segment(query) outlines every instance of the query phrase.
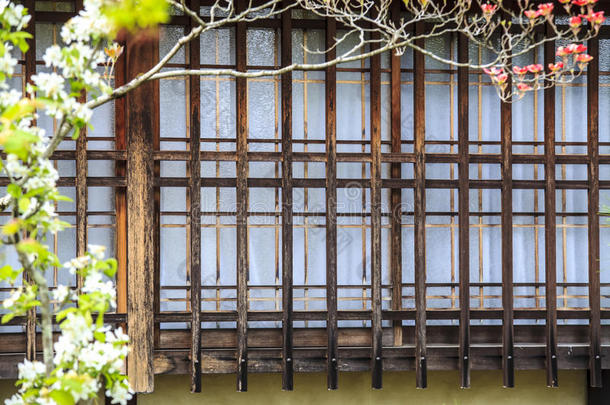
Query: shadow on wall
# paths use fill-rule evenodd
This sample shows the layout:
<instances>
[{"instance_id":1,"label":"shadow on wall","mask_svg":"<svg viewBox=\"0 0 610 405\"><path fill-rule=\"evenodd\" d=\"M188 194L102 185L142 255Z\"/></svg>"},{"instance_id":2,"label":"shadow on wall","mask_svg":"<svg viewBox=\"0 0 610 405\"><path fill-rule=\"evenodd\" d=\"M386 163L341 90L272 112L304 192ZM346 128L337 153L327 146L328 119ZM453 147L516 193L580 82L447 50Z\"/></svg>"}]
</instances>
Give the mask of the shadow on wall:
<instances>
[{"instance_id":1,"label":"shadow on wall","mask_svg":"<svg viewBox=\"0 0 610 405\"><path fill-rule=\"evenodd\" d=\"M586 371L559 371L560 388L546 388L544 370L516 371L516 389L502 389L502 371L472 371L471 389L458 389L459 375L457 371L429 372L429 388L422 390L415 389L415 374L411 372L384 372L384 389L375 391L370 388L370 373L340 373L338 391L326 391L326 377L324 373L307 374L295 373L295 390L291 392L281 392L281 374L250 374L247 394L235 392L235 375L204 375L203 380L203 393L194 395L189 392L190 380L188 376L158 376L155 380L155 393L138 396L138 405L192 404L221 405L269 405L273 404L292 405L310 404L321 405L351 405L362 404L391 405L395 404L440 405L513 405L557 405L561 404L586 405ZM0 381L0 397L2 401L12 394L14 381Z\"/></svg>"}]
</instances>

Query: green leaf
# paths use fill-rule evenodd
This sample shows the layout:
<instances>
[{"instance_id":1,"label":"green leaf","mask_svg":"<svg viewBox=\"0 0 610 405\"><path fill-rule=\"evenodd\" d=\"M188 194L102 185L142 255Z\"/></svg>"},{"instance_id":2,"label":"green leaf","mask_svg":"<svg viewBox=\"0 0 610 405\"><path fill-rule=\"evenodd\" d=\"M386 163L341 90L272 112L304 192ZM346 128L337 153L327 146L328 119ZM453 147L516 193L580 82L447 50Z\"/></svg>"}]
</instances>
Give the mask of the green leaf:
<instances>
[{"instance_id":1,"label":"green leaf","mask_svg":"<svg viewBox=\"0 0 610 405\"><path fill-rule=\"evenodd\" d=\"M8 313L4 315L3 314L1 321L2 324L4 324L8 322L14 318L15 317L15 313Z\"/></svg>"},{"instance_id":2,"label":"green leaf","mask_svg":"<svg viewBox=\"0 0 610 405\"><path fill-rule=\"evenodd\" d=\"M19 198L22 194L22 190L21 189L18 185L12 183L7 186L7 193L13 197L15 198Z\"/></svg>"},{"instance_id":3,"label":"green leaf","mask_svg":"<svg viewBox=\"0 0 610 405\"><path fill-rule=\"evenodd\" d=\"M18 202L19 211L22 213L27 212L30 207L30 200L31 199L22 197L22 198L19 199Z\"/></svg>"},{"instance_id":4,"label":"green leaf","mask_svg":"<svg viewBox=\"0 0 610 405\"><path fill-rule=\"evenodd\" d=\"M2 227L2 233L5 235L9 236L13 235L19 231L20 227L20 221L16 220L12 220L12 221L6 224Z\"/></svg>"},{"instance_id":5,"label":"green leaf","mask_svg":"<svg viewBox=\"0 0 610 405\"><path fill-rule=\"evenodd\" d=\"M94 332L94 336L96 340L102 343L105 343L106 339L106 337L104 333L99 331L95 331L97 332Z\"/></svg>"},{"instance_id":6,"label":"green leaf","mask_svg":"<svg viewBox=\"0 0 610 405\"><path fill-rule=\"evenodd\" d=\"M75 403L74 399L70 393L66 391L62 390L52 390L49 395L58 405L74 405Z\"/></svg>"},{"instance_id":7,"label":"green leaf","mask_svg":"<svg viewBox=\"0 0 610 405\"><path fill-rule=\"evenodd\" d=\"M20 270L14 270L12 266L8 265L5 265L0 268L0 280L5 281L3 280L7 280L14 281L21 272Z\"/></svg>"}]
</instances>

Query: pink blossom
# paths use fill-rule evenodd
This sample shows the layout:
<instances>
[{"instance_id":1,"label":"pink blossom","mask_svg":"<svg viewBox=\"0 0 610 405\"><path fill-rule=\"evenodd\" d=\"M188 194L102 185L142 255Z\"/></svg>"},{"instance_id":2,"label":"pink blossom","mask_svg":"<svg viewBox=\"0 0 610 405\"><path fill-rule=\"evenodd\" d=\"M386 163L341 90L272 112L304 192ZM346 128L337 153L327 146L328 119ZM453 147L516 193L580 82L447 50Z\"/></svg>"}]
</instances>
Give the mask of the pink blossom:
<instances>
[{"instance_id":1,"label":"pink blossom","mask_svg":"<svg viewBox=\"0 0 610 405\"><path fill-rule=\"evenodd\" d=\"M551 14L553 10L554 6L554 4L552 3L543 3L538 6L538 11L539 15L547 17L546 16L552 15Z\"/></svg>"},{"instance_id":2,"label":"pink blossom","mask_svg":"<svg viewBox=\"0 0 610 405\"><path fill-rule=\"evenodd\" d=\"M540 64L531 64L526 67L529 72L536 74L542 72L543 68L544 67Z\"/></svg>"},{"instance_id":3,"label":"pink blossom","mask_svg":"<svg viewBox=\"0 0 610 405\"><path fill-rule=\"evenodd\" d=\"M563 62L558 62L554 64L553 63L549 63L548 66L549 70L553 73L555 73L563 69L564 67L564 66Z\"/></svg>"}]
</instances>

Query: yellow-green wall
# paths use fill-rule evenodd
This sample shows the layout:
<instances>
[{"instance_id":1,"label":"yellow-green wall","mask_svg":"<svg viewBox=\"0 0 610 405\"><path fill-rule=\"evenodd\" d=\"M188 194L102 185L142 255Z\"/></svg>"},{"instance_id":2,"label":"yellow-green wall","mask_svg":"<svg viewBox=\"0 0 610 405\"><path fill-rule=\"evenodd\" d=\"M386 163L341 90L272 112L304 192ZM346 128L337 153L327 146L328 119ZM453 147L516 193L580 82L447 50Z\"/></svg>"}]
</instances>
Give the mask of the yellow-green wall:
<instances>
[{"instance_id":1,"label":"yellow-green wall","mask_svg":"<svg viewBox=\"0 0 610 405\"><path fill-rule=\"evenodd\" d=\"M429 388L424 390L415 389L415 377L413 372L384 372L384 390L370 390L370 373L341 373L338 391L326 391L326 375L321 373L295 375L295 390L291 392L281 392L281 376L277 374L250 374L248 384L250 390L246 393L235 393L235 375L203 376L203 394L189 394L189 378L185 376L158 376L155 381L156 393L138 396L138 405L187 405L191 404L220 405L270 405L274 404L291 405L311 404L318 405L394 404L439 405L529 405L564 404L577 405L586 404L586 373L582 371L560 371L560 388L546 388L544 371L517 371L516 376L516 389L501 388L502 376L500 371L483 372L475 370L472 374L472 388L464 390L458 388L458 372L429 372ZM2 381L0 385L0 397L9 395L13 389L12 382Z\"/></svg>"}]
</instances>

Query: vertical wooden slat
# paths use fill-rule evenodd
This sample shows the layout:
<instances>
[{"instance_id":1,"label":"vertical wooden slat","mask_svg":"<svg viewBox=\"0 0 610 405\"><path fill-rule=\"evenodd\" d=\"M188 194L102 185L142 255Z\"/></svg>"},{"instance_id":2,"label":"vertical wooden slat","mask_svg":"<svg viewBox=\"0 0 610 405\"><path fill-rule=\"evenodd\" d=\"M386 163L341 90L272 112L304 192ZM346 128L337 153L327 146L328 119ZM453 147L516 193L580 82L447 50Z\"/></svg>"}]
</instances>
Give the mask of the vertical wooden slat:
<instances>
[{"instance_id":1,"label":"vertical wooden slat","mask_svg":"<svg viewBox=\"0 0 610 405\"><path fill-rule=\"evenodd\" d=\"M514 338L513 315L513 238L512 205L512 104L508 102L501 102L501 140L502 178L501 201L502 267L502 274L503 336L503 386L508 387L514 387ZM512 83L508 82L507 89L511 89Z\"/></svg>"},{"instance_id":2,"label":"vertical wooden slat","mask_svg":"<svg viewBox=\"0 0 610 405\"><path fill-rule=\"evenodd\" d=\"M331 390L337 389L338 385L337 314L337 218L336 141L336 66L326 68L325 76L326 112L326 238L326 278L327 312L327 387ZM336 58L336 51L333 47L336 33L336 21L332 19L326 19L326 46L327 50L326 57L328 61Z\"/></svg>"},{"instance_id":3,"label":"vertical wooden slat","mask_svg":"<svg viewBox=\"0 0 610 405\"><path fill-rule=\"evenodd\" d=\"M25 0L24 5L27 8L30 15L31 19L28 25L24 30L34 37L28 40L29 49L24 55L25 62L24 69L24 77L25 83L31 83L31 79L32 75L36 74L36 49L35 28L36 23L35 0ZM36 309L32 309L27 312L27 318L25 327L26 339L26 358L31 361L36 360ZM27 279L25 272L23 277Z\"/></svg>"},{"instance_id":4,"label":"vertical wooden slat","mask_svg":"<svg viewBox=\"0 0 610 405\"><path fill-rule=\"evenodd\" d=\"M190 233L190 293L192 318L191 323L191 392L201 392L201 323L200 319L201 309L201 175L200 152L200 81L199 76L189 76L190 130L190 175L189 183L190 211L189 219ZM200 42L198 37L189 43L189 64L191 69L198 69L200 65ZM200 10L200 0L190 0L190 10ZM191 20L191 25L197 24Z\"/></svg>"},{"instance_id":5,"label":"vertical wooden slat","mask_svg":"<svg viewBox=\"0 0 610 405\"><path fill-rule=\"evenodd\" d=\"M128 216L128 332L131 343L131 350L128 357L128 374L131 386L137 392L152 392L154 387L153 349L155 284L154 279L155 265L154 174L152 155L156 128L155 121L155 89L153 83L146 83L127 95L127 194ZM129 37L127 45L127 61L128 77L132 78L154 66L158 38L148 33L142 33L135 37Z\"/></svg>"},{"instance_id":6,"label":"vertical wooden slat","mask_svg":"<svg viewBox=\"0 0 610 405\"><path fill-rule=\"evenodd\" d=\"M282 304L283 316L282 389L287 390L293 390L293 265L293 199L292 176L292 73L286 73L281 77L282 117ZM281 57L282 67L292 64L292 29L291 10L282 13L281 42ZM289 0L284 0L284 6L288 6Z\"/></svg>"},{"instance_id":7,"label":"vertical wooden slat","mask_svg":"<svg viewBox=\"0 0 610 405\"><path fill-rule=\"evenodd\" d=\"M415 282L416 326L415 338L416 342L415 362L416 376L416 387L421 388L427 388L426 343L426 259L425 240L426 236L425 195L425 70L425 62L424 55L419 52L414 52L414 63L414 151L415 157L414 174L415 178L414 199L414 269ZM421 22L415 25L415 33L419 36L423 35L425 27ZM423 48L425 44L424 38L416 40L418 46Z\"/></svg>"},{"instance_id":8,"label":"vertical wooden slat","mask_svg":"<svg viewBox=\"0 0 610 405\"><path fill-rule=\"evenodd\" d=\"M86 149L87 149L86 129L82 129L79 137L76 142L76 252L77 256L85 255L87 243L87 166L88 166ZM77 287L82 287L83 280L81 276L77 276ZM82 102L86 101L82 96L80 100Z\"/></svg>"},{"instance_id":9,"label":"vertical wooden slat","mask_svg":"<svg viewBox=\"0 0 610 405\"><path fill-rule=\"evenodd\" d=\"M76 143L76 236L76 253L78 257L84 255L87 249L87 168L88 166L86 148L87 150L87 129L85 126L81 131ZM77 12L83 9L83 0L75 0L75 9ZM78 274L76 280L78 289L83 286L83 278ZM83 91L78 101L82 103L86 102L86 95Z\"/></svg>"},{"instance_id":10,"label":"vertical wooden slat","mask_svg":"<svg viewBox=\"0 0 610 405\"><path fill-rule=\"evenodd\" d=\"M462 388L470 388L470 252L469 233L470 229L469 216L469 102L469 67L458 67L458 142L459 162L458 167L459 197L458 217L459 227L459 303L460 307L459 338L459 354L460 384ZM463 34L459 34L457 39L458 43L457 50L459 63L468 63L468 38Z\"/></svg>"},{"instance_id":11,"label":"vertical wooden slat","mask_svg":"<svg viewBox=\"0 0 610 405\"><path fill-rule=\"evenodd\" d=\"M247 183L248 171L247 153L248 119L247 79L237 77L236 82L236 119L237 137L236 141L237 159L237 181L236 185L237 211L237 307L238 314L237 327L237 390L241 392L247 391L247 363L248 359L247 348L247 289L248 267L247 227L248 193ZM246 39L246 22L238 22L236 26L236 66L238 71L246 71L247 56ZM237 12L245 9L244 0L237 0Z\"/></svg>"},{"instance_id":12,"label":"vertical wooden slat","mask_svg":"<svg viewBox=\"0 0 610 405\"><path fill-rule=\"evenodd\" d=\"M115 194L116 228L116 246L115 251L117 262L116 288L117 290L117 312L122 313L127 313L127 196L125 187L115 187ZM114 101L115 127L115 150L127 150L126 133L126 97L122 97ZM126 56L125 52L117 61L115 65L115 86L118 87L126 83ZM118 178L126 176L126 161L119 160L115 162L115 174ZM125 41L120 41L121 46L126 46Z\"/></svg>"},{"instance_id":13,"label":"vertical wooden slat","mask_svg":"<svg viewBox=\"0 0 610 405\"><path fill-rule=\"evenodd\" d=\"M392 310L400 310L402 306L402 229L401 225L402 215L402 203L401 198L402 190L394 187L391 191L391 202L392 214L390 218L391 223L390 238L390 250L391 254L390 262L392 289ZM401 56L392 51L391 56L391 134L391 153L400 153L401 149ZM403 339L402 332L402 321L396 319L393 323L394 346L401 346ZM392 7L392 19L396 25L400 20L401 0L394 0ZM390 170L391 179L399 179L401 175L401 163L392 163Z\"/></svg>"},{"instance_id":14,"label":"vertical wooden slat","mask_svg":"<svg viewBox=\"0 0 610 405\"><path fill-rule=\"evenodd\" d=\"M546 364L547 386L552 387L558 387L557 338L557 313L556 309L557 303L556 272L556 183L555 160L555 88L551 87L544 90L544 126L545 178L545 280L546 322ZM555 62L555 41L544 44L544 60L545 66ZM550 34L551 26L547 23L546 31Z\"/></svg>"},{"instance_id":15,"label":"vertical wooden slat","mask_svg":"<svg viewBox=\"0 0 610 405\"><path fill-rule=\"evenodd\" d=\"M370 107L371 155L371 272L372 344L372 356L371 360L372 378L372 388L377 389L382 388L382 319L381 274L381 132L381 55L374 55L370 61ZM372 34L372 39L378 39L378 34ZM377 45L373 43L371 49L377 49Z\"/></svg>"},{"instance_id":16,"label":"vertical wooden slat","mask_svg":"<svg viewBox=\"0 0 610 405\"><path fill-rule=\"evenodd\" d=\"M595 38L588 41L588 52L593 58L587 68L587 106L588 154L589 158L588 173L588 231L589 247L588 274L589 278L590 334L590 355L589 366L591 387L598 387L602 386L601 363L601 332L600 309L600 241L599 218L599 100L599 39Z\"/></svg>"},{"instance_id":17,"label":"vertical wooden slat","mask_svg":"<svg viewBox=\"0 0 610 405\"><path fill-rule=\"evenodd\" d=\"M161 305L160 288L160 276L161 228L161 210L160 206L161 192L160 187L155 181L154 192L154 230L153 234L154 240L154 311L155 315L160 312ZM153 151L160 151L160 104L158 101L154 103L152 124L153 126ZM157 348L160 344L160 322L154 322L154 347ZM155 159L153 166L154 179L159 179L161 170L161 162ZM153 81L153 96L155 100L160 100L160 86L159 81ZM153 55L155 62L159 60L159 40L154 41Z\"/></svg>"}]
</instances>

